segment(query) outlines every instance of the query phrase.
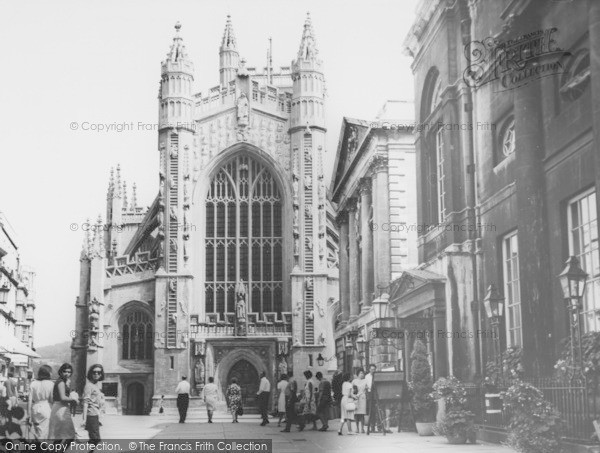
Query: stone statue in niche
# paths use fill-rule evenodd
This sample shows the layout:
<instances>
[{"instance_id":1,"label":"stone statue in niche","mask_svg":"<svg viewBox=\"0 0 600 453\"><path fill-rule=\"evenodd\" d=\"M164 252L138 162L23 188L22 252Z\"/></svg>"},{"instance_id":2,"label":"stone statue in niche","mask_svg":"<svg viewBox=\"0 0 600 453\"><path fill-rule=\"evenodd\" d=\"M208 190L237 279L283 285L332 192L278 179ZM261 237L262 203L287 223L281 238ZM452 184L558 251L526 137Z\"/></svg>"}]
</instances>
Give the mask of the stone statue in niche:
<instances>
[{"instance_id":1,"label":"stone statue in niche","mask_svg":"<svg viewBox=\"0 0 600 453\"><path fill-rule=\"evenodd\" d=\"M162 315L164 312L166 308L166 300L162 300L164 301L161 301L160 309L157 314L158 317L162 317Z\"/></svg>"},{"instance_id":2,"label":"stone statue in niche","mask_svg":"<svg viewBox=\"0 0 600 453\"><path fill-rule=\"evenodd\" d=\"M300 240L299 235L295 235L294 240L294 255L298 256L300 253Z\"/></svg>"},{"instance_id":3,"label":"stone statue in niche","mask_svg":"<svg viewBox=\"0 0 600 453\"><path fill-rule=\"evenodd\" d=\"M170 157L173 158L177 158L178 156L178 150L177 146L172 146L170 152Z\"/></svg>"},{"instance_id":4,"label":"stone statue in niche","mask_svg":"<svg viewBox=\"0 0 600 453\"><path fill-rule=\"evenodd\" d=\"M292 178L293 192L293 196L294 202L297 202L298 201L299 193L299 182L297 174L294 173Z\"/></svg>"},{"instance_id":5,"label":"stone statue in niche","mask_svg":"<svg viewBox=\"0 0 600 453\"><path fill-rule=\"evenodd\" d=\"M303 303L302 301L298 301L296 304L296 307L294 311L294 316L298 316L302 313L303 307Z\"/></svg>"},{"instance_id":6,"label":"stone statue in niche","mask_svg":"<svg viewBox=\"0 0 600 453\"><path fill-rule=\"evenodd\" d=\"M237 102L237 118L239 127L244 127L248 126L249 122L249 103L246 94L242 93Z\"/></svg>"},{"instance_id":7,"label":"stone statue in niche","mask_svg":"<svg viewBox=\"0 0 600 453\"><path fill-rule=\"evenodd\" d=\"M176 279L172 278L170 279L169 280L169 291L172 293L176 292Z\"/></svg>"},{"instance_id":8,"label":"stone statue in niche","mask_svg":"<svg viewBox=\"0 0 600 453\"><path fill-rule=\"evenodd\" d=\"M205 366L203 362L203 359L198 359L195 366L194 371L194 378L197 389L200 390L204 386L205 378Z\"/></svg>"},{"instance_id":9,"label":"stone statue in niche","mask_svg":"<svg viewBox=\"0 0 600 453\"><path fill-rule=\"evenodd\" d=\"M236 305L237 331L237 335L246 335L246 314L247 306L246 304L247 290L243 280L236 284L235 293L236 291Z\"/></svg>"},{"instance_id":10,"label":"stone statue in niche","mask_svg":"<svg viewBox=\"0 0 600 453\"><path fill-rule=\"evenodd\" d=\"M348 157L349 158L351 158L354 153L355 152L358 145L358 132L355 126L351 126L349 136L347 141Z\"/></svg>"},{"instance_id":11,"label":"stone statue in niche","mask_svg":"<svg viewBox=\"0 0 600 453\"><path fill-rule=\"evenodd\" d=\"M175 208L172 206L170 206L170 211L169 209L170 216L170 220L177 221L177 214Z\"/></svg>"},{"instance_id":12,"label":"stone statue in niche","mask_svg":"<svg viewBox=\"0 0 600 453\"><path fill-rule=\"evenodd\" d=\"M304 183L305 189L310 189L312 186L312 181L310 176L306 175L304 178Z\"/></svg>"},{"instance_id":13,"label":"stone statue in niche","mask_svg":"<svg viewBox=\"0 0 600 453\"><path fill-rule=\"evenodd\" d=\"M100 325L100 304L96 298L93 298L90 302L89 306L89 310L90 332L98 332Z\"/></svg>"},{"instance_id":14,"label":"stone statue in niche","mask_svg":"<svg viewBox=\"0 0 600 453\"><path fill-rule=\"evenodd\" d=\"M311 238L307 236L305 239L305 246L308 251L312 251L313 249L313 243Z\"/></svg>"},{"instance_id":15,"label":"stone statue in niche","mask_svg":"<svg viewBox=\"0 0 600 453\"><path fill-rule=\"evenodd\" d=\"M280 377L284 374L286 374L287 376L288 370L288 366L286 358L282 356L280 359L279 366L278 364L279 377Z\"/></svg>"}]
</instances>

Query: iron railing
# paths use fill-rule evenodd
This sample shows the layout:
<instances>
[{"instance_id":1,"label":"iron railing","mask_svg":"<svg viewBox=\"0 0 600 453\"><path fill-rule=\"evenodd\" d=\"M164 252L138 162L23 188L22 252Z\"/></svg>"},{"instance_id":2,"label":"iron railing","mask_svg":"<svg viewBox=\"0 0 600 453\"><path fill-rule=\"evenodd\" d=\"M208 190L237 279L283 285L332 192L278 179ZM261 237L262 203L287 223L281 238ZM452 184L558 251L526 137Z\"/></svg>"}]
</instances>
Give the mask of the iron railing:
<instances>
[{"instance_id":1,"label":"iron railing","mask_svg":"<svg viewBox=\"0 0 600 453\"><path fill-rule=\"evenodd\" d=\"M551 403L559 413L564 423L564 430L561 434L564 440L582 443L598 442L591 439L595 432L593 421L600 420L600 393L597 385L579 379L536 378L524 378L523 381L530 383L542 392L545 399ZM496 396L509 388L511 382L503 382L491 389L472 385L466 385L468 409L475 414L476 422L481 428L498 431L505 430L509 424L511 414L503 406Z\"/></svg>"}]
</instances>

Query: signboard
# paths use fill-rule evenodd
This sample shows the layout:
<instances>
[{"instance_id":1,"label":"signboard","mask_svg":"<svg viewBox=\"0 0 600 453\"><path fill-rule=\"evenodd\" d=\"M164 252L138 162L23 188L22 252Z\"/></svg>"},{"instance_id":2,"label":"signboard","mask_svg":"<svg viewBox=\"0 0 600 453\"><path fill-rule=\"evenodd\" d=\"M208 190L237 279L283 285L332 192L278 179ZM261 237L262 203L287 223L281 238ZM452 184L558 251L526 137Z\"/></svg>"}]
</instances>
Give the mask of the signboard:
<instances>
[{"instance_id":1,"label":"signboard","mask_svg":"<svg viewBox=\"0 0 600 453\"><path fill-rule=\"evenodd\" d=\"M102 385L102 391L105 397L117 397L118 395L118 383L114 382L103 382Z\"/></svg>"}]
</instances>

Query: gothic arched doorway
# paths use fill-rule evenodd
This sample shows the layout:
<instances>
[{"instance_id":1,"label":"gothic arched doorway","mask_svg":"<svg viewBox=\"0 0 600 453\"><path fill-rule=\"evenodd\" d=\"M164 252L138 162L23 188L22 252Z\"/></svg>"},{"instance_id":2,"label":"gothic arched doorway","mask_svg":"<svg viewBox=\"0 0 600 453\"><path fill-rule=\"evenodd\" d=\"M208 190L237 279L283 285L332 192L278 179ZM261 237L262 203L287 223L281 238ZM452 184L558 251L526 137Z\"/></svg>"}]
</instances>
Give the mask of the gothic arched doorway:
<instances>
[{"instance_id":1,"label":"gothic arched doorway","mask_svg":"<svg viewBox=\"0 0 600 453\"><path fill-rule=\"evenodd\" d=\"M235 363L231 368L227 376L227 382L225 388L230 384L233 377L237 378L238 384L242 390L242 400L245 409L247 408L251 409L256 408L256 394L260 384L258 372L252 364L246 360L242 359Z\"/></svg>"},{"instance_id":2,"label":"gothic arched doorway","mask_svg":"<svg viewBox=\"0 0 600 453\"><path fill-rule=\"evenodd\" d=\"M144 415L144 385L138 382L133 382L127 386L127 415Z\"/></svg>"}]
</instances>

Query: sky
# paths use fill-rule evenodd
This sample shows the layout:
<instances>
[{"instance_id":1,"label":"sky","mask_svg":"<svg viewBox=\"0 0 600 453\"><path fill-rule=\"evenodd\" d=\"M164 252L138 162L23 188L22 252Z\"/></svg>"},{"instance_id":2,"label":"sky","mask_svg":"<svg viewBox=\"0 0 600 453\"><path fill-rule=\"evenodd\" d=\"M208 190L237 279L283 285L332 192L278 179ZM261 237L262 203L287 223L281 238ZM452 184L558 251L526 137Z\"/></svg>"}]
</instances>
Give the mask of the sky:
<instances>
[{"instance_id":1,"label":"sky","mask_svg":"<svg viewBox=\"0 0 600 453\"><path fill-rule=\"evenodd\" d=\"M41 346L67 341L74 326L74 303L79 290L79 259L83 237L80 225L106 212L106 193L110 169L119 163L129 188L137 182L139 205L149 206L158 191L157 132L133 130L102 132L81 130L85 124L156 123L158 111L157 98L161 64L171 44L177 20L182 24L181 35L195 67L195 90L204 92L219 83L218 53L227 15L231 15L239 52L251 66L264 67L269 36L272 40L274 66L288 66L297 54L306 13L310 11L327 84L327 148L325 158L325 178L330 178L343 116L372 120L387 99L413 100L413 81L409 58L403 54L402 43L412 23L418 0L349 0L305 1L278 0L158 1L45 1L11 2L0 0L0 52L3 70L0 74L0 208L18 234L21 262L36 271L36 309L35 346Z\"/></svg>"}]
</instances>

